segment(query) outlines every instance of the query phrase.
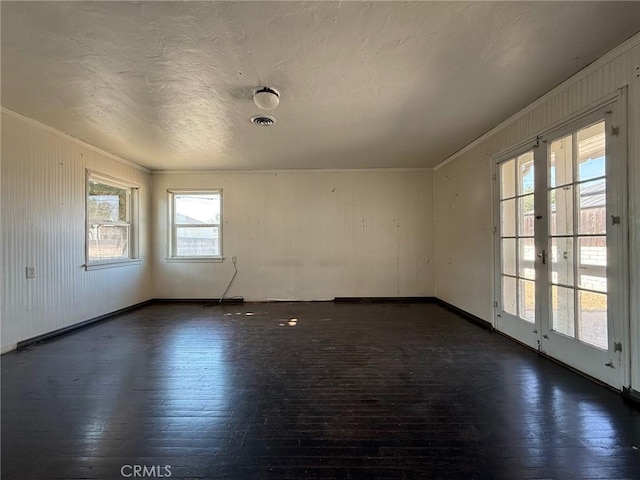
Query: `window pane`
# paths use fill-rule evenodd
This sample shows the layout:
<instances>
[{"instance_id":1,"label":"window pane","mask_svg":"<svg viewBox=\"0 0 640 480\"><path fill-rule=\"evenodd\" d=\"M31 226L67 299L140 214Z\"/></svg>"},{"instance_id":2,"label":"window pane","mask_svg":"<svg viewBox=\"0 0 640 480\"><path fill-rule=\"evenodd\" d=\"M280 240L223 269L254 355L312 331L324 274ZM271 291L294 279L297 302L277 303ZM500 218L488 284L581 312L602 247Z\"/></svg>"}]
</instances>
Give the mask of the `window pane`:
<instances>
[{"instance_id":1,"label":"window pane","mask_svg":"<svg viewBox=\"0 0 640 480\"><path fill-rule=\"evenodd\" d=\"M578 167L578 180L583 181L593 178L600 177L605 175L606 150L605 145L605 123L604 121L583 129L577 132L577 139L578 153L577 157Z\"/></svg>"},{"instance_id":2,"label":"window pane","mask_svg":"<svg viewBox=\"0 0 640 480\"><path fill-rule=\"evenodd\" d=\"M579 208L578 225L580 234L602 234L606 233L606 183L605 179L602 179L578 185L579 195Z\"/></svg>"},{"instance_id":3,"label":"window pane","mask_svg":"<svg viewBox=\"0 0 640 480\"><path fill-rule=\"evenodd\" d=\"M579 286L587 289L599 291L605 293L607 292L607 278L603 276L590 275L586 275L581 273L579 276Z\"/></svg>"},{"instance_id":4,"label":"window pane","mask_svg":"<svg viewBox=\"0 0 640 480\"><path fill-rule=\"evenodd\" d=\"M515 198L510 200L505 200L501 202L501 236L515 236L516 232L515 227L515 208L516 202Z\"/></svg>"},{"instance_id":5,"label":"window pane","mask_svg":"<svg viewBox=\"0 0 640 480\"><path fill-rule=\"evenodd\" d=\"M571 337L575 337L574 320L574 290L569 288L554 286L552 288L552 330L562 333Z\"/></svg>"},{"instance_id":6,"label":"window pane","mask_svg":"<svg viewBox=\"0 0 640 480\"><path fill-rule=\"evenodd\" d=\"M580 340L587 343L603 349L608 349L607 314L607 298L606 294L600 294L589 292L579 291L579 310L580 314L579 329Z\"/></svg>"},{"instance_id":7,"label":"window pane","mask_svg":"<svg viewBox=\"0 0 640 480\"><path fill-rule=\"evenodd\" d=\"M519 223L519 235L524 236L534 236L534 195L527 195L517 199L518 203Z\"/></svg>"},{"instance_id":8,"label":"window pane","mask_svg":"<svg viewBox=\"0 0 640 480\"><path fill-rule=\"evenodd\" d=\"M129 258L129 226L90 224L88 234L88 261L96 260L124 258Z\"/></svg>"},{"instance_id":9,"label":"window pane","mask_svg":"<svg viewBox=\"0 0 640 480\"><path fill-rule=\"evenodd\" d=\"M500 165L501 199L513 197L515 196L515 158Z\"/></svg>"},{"instance_id":10,"label":"window pane","mask_svg":"<svg viewBox=\"0 0 640 480\"><path fill-rule=\"evenodd\" d=\"M552 282L566 285L573 286L574 273L573 268L574 242L574 238L552 238L551 255Z\"/></svg>"},{"instance_id":11,"label":"window pane","mask_svg":"<svg viewBox=\"0 0 640 480\"><path fill-rule=\"evenodd\" d=\"M603 236L599 237L580 237L578 240L579 249L578 262L579 286L600 291L606 292L607 287L606 276L607 254L606 237Z\"/></svg>"},{"instance_id":12,"label":"window pane","mask_svg":"<svg viewBox=\"0 0 640 480\"><path fill-rule=\"evenodd\" d=\"M549 193L550 222L549 225L551 235L569 235L573 234L573 187L567 186L556 189L552 189Z\"/></svg>"},{"instance_id":13,"label":"window pane","mask_svg":"<svg viewBox=\"0 0 640 480\"><path fill-rule=\"evenodd\" d=\"M178 256L215 256L219 255L219 244L218 227L178 227L176 233L176 250L175 254Z\"/></svg>"},{"instance_id":14,"label":"window pane","mask_svg":"<svg viewBox=\"0 0 640 480\"><path fill-rule=\"evenodd\" d=\"M603 236L599 237L581 237L578 239L579 245L579 269L587 268L590 266L599 266L606 267L607 261L606 237Z\"/></svg>"},{"instance_id":15,"label":"window pane","mask_svg":"<svg viewBox=\"0 0 640 480\"><path fill-rule=\"evenodd\" d=\"M220 220L220 194L175 194L175 222L178 224L219 224Z\"/></svg>"},{"instance_id":16,"label":"window pane","mask_svg":"<svg viewBox=\"0 0 640 480\"><path fill-rule=\"evenodd\" d=\"M519 316L523 319L532 323L535 323L535 284L533 281L525 280L518 280L519 310Z\"/></svg>"},{"instance_id":17,"label":"window pane","mask_svg":"<svg viewBox=\"0 0 640 480\"><path fill-rule=\"evenodd\" d=\"M533 192L534 188L534 159L533 152L528 152L518 157L518 194L520 195Z\"/></svg>"},{"instance_id":18,"label":"window pane","mask_svg":"<svg viewBox=\"0 0 640 480\"><path fill-rule=\"evenodd\" d=\"M93 223L110 222L124 222L128 221L127 214L127 189L116 187L93 181L89 181L87 210L88 216Z\"/></svg>"},{"instance_id":19,"label":"window pane","mask_svg":"<svg viewBox=\"0 0 640 480\"><path fill-rule=\"evenodd\" d=\"M502 301L502 307L504 311L513 315L517 317L516 294L516 279L512 277L502 276L502 292L503 296Z\"/></svg>"},{"instance_id":20,"label":"window pane","mask_svg":"<svg viewBox=\"0 0 640 480\"><path fill-rule=\"evenodd\" d=\"M572 183L573 179L572 168L572 136L570 135L552 142L550 148L549 182L551 187L555 187Z\"/></svg>"},{"instance_id":21,"label":"window pane","mask_svg":"<svg viewBox=\"0 0 640 480\"><path fill-rule=\"evenodd\" d=\"M534 238L518 239L519 249L519 261L518 276L530 279L535 279L535 259Z\"/></svg>"},{"instance_id":22,"label":"window pane","mask_svg":"<svg viewBox=\"0 0 640 480\"><path fill-rule=\"evenodd\" d=\"M515 276L516 274L516 239L502 239L502 257L503 271L502 273Z\"/></svg>"}]
</instances>

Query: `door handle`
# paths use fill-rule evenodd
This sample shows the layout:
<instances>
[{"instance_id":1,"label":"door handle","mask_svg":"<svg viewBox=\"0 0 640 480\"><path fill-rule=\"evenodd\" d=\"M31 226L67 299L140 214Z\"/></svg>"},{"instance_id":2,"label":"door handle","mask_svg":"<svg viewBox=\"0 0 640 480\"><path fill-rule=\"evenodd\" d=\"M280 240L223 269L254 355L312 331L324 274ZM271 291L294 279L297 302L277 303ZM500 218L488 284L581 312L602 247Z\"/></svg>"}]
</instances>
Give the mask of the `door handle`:
<instances>
[{"instance_id":1,"label":"door handle","mask_svg":"<svg viewBox=\"0 0 640 480\"><path fill-rule=\"evenodd\" d=\"M542 264L546 264L546 252L547 251L543 250L539 252L538 251L537 256L542 259Z\"/></svg>"}]
</instances>

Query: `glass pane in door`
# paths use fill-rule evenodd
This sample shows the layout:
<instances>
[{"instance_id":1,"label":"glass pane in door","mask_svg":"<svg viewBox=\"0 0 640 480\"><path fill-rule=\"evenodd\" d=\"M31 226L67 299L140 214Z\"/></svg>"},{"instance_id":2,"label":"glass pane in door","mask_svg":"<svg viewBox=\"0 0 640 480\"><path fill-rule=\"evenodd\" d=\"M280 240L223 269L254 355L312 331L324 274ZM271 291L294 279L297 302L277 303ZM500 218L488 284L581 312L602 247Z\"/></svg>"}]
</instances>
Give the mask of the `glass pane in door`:
<instances>
[{"instance_id":1,"label":"glass pane in door","mask_svg":"<svg viewBox=\"0 0 640 480\"><path fill-rule=\"evenodd\" d=\"M552 329L558 332L571 337L575 337L574 293L574 289L557 286L552 286Z\"/></svg>"},{"instance_id":2,"label":"glass pane in door","mask_svg":"<svg viewBox=\"0 0 640 480\"><path fill-rule=\"evenodd\" d=\"M549 182L550 187L556 187L571 184L573 180L573 161L572 150L573 143L572 135L567 136L552 142L549 152L550 157Z\"/></svg>"},{"instance_id":3,"label":"glass pane in door","mask_svg":"<svg viewBox=\"0 0 640 480\"><path fill-rule=\"evenodd\" d=\"M507 276L503 276L502 281L502 303L504 311L513 315L517 315L517 305L516 282L517 282L516 278Z\"/></svg>"},{"instance_id":4,"label":"glass pane in door","mask_svg":"<svg viewBox=\"0 0 640 480\"><path fill-rule=\"evenodd\" d=\"M518 240L519 247L518 256L518 277L534 280L535 278L535 255L534 238L523 238Z\"/></svg>"},{"instance_id":5,"label":"glass pane in door","mask_svg":"<svg viewBox=\"0 0 640 480\"><path fill-rule=\"evenodd\" d=\"M534 233L534 195L526 195L518 198L518 223L519 227L518 235L521 236L533 237Z\"/></svg>"},{"instance_id":6,"label":"glass pane in door","mask_svg":"<svg viewBox=\"0 0 640 480\"><path fill-rule=\"evenodd\" d=\"M534 156L532 151L531 151L517 157L518 167L518 194L522 195L534 192Z\"/></svg>"},{"instance_id":7,"label":"glass pane in door","mask_svg":"<svg viewBox=\"0 0 640 480\"><path fill-rule=\"evenodd\" d=\"M500 191L500 198L502 199L511 198L515 196L515 159L513 159L508 161L504 162L500 165L500 182L501 186Z\"/></svg>"},{"instance_id":8,"label":"glass pane in door","mask_svg":"<svg viewBox=\"0 0 640 480\"><path fill-rule=\"evenodd\" d=\"M573 194L573 186L566 186L550 190L549 198L550 220L550 231L551 235L572 235L574 230L573 223L573 205L574 201Z\"/></svg>"},{"instance_id":9,"label":"glass pane in door","mask_svg":"<svg viewBox=\"0 0 640 480\"><path fill-rule=\"evenodd\" d=\"M578 189L579 206L578 223L578 231L580 235L606 234L606 181L604 177L595 181L591 181L579 184Z\"/></svg>"},{"instance_id":10,"label":"glass pane in door","mask_svg":"<svg viewBox=\"0 0 640 480\"><path fill-rule=\"evenodd\" d=\"M535 323L535 283L534 281L518 279L519 297L519 317L531 323Z\"/></svg>"},{"instance_id":11,"label":"glass pane in door","mask_svg":"<svg viewBox=\"0 0 640 480\"><path fill-rule=\"evenodd\" d=\"M608 346L607 317L607 295L603 294L585 291L579 291L579 337L581 341L606 350Z\"/></svg>"},{"instance_id":12,"label":"glass pane in door","mask_svg":"<svg viewBox=\"0 0 640 480\"><path fill-rule=\"evenodd\" d=\"M574 241L573 237L558 237L551 240L551 278L552 284L556 284L568 286L573 286L574 274L574 249L573 245Z\"/></svg>"},{"instance_id":13,"label":"glass pane in door","mask_svg":"<svg viewBox=\"0 0 640 480\"><path fill-rule=\"evenodd\" d=\"M578 287L596 291L606 293L607 289L607 283L606 270L607 258L606 236L601 236L585 237L578 237L578 243L579 247L578 254Z\"/></svg>"},{"instance_id":14,"label":"glass pane in door","mask_svg":"<svg viewBox=\"0 0 640 480\"><path fill-rule=\"evenodd\" d=\"M515 212L516 206L516 199L509 199L501 201L501 235L507 237L514 237L516 233L516 216Z\"/></svg>"},{"instance_id":15,"label":"glass pane in door","mask_svg":"<svg viewBox=\"0 0 640 480\"><path fill-rule=\"evenodd\" d=\"M582 182L591 179L605 177L606 157L605 122L599 122L595 124L582 129L576 133L577 155L577 171L578 181Z\"/></svg>"},{"instance_id":16,"label":"glass pane in door","mask_svg":"<svg viewBox=\"0 0 640 480\"><path fill-rule=\"evenodd\" d=\"M501 250L502 258L502 273L506 275L515 276L516 274L516 239L512 238L506 238L501 240L502 246Z\"/></svg>"}]
</instances>

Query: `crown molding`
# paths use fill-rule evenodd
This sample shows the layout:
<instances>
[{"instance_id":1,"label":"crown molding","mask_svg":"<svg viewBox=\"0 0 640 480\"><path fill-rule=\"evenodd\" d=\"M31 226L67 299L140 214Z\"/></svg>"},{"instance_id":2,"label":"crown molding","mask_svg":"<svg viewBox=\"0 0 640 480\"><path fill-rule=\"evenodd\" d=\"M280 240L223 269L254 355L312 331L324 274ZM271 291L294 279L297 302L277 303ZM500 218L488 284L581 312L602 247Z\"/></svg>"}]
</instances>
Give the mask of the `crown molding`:
<instances>
[{"instance_id":1,"label":"crown molding","mask_svg":"<svg viewBox=\"0 0 640 480\"><path fill-rule=\"evenodd\" d=\"M314 174L353 173L375 173L398 172L430 172L434 170L430 167L409 167L407 168L372 168L350 169L316 169L312 168L306 169L273 169L269 170L233 169L226 170L222 169L205 169L183 170L151 170L151 175L178 175L201 174L216 174L220 175L233 174Z\"/></svg>"}]
</instances>

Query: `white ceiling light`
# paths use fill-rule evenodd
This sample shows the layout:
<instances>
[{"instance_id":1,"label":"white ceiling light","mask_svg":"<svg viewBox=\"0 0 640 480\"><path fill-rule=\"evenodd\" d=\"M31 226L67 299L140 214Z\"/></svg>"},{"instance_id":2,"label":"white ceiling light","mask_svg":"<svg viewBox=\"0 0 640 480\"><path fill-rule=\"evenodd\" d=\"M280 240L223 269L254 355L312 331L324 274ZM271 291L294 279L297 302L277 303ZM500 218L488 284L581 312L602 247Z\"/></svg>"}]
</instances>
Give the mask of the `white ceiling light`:
<instances>
[{"instance_id":1,"label":"white ceiling light","mask_svg":"<svg viewBox=\"0 0 640 480\"><path fill-rule=\"evenodd\" d=\"M279 105L279 93L275 90L268 87L264 87L258 90L257 90L253 97L254 102L260 109L265 110L271 110L275 108Z\"/></svg>"}]
</instances>

